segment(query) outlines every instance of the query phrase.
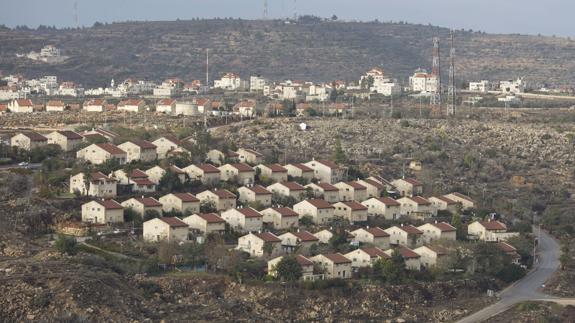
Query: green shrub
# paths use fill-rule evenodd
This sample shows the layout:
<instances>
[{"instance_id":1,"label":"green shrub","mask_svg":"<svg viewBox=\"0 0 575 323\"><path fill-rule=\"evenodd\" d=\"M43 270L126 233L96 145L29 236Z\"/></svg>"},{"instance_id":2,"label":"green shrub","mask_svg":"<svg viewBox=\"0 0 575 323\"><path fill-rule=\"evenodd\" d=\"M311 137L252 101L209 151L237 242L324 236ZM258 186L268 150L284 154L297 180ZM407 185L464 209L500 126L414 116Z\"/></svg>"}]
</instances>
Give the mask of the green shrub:
<instances>
[{"instance_id":1,"label":"green shrub","mask_svg":"<svg viewBox=\"0 0 575 323\"><path fill-rule=\"evenodd\" d=\"M77 253L78 248L76 239L74 237L63 235L59 235L55 242L55 247L60 253L64 254L73 255Z\"/></svg>"}]
</instances>

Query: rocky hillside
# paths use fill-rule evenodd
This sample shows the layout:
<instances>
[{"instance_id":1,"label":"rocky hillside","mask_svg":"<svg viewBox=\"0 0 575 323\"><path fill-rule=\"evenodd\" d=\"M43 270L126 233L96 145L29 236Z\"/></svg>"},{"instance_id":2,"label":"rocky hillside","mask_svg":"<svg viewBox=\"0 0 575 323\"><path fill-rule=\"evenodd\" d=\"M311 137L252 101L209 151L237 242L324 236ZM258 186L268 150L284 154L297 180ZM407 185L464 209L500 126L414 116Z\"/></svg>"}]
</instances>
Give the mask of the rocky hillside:
<instances>
[{"instance_id":1,"label":"rocky hillside","mask_svg":"<svg viewBox=\"0 0 575 323\"><path fill-rule=\"evenodd\" d=\"M443 39L442 54L445 59L448 54L447 38L449 33L448 29L423 25L380 23L332 22L315 22L311 21L289 24L279 21L211 20L193 21L116 23L77 30L56 30L24 31L0 30L0 69L4 74L20 72L28 76L51 74L57 75L63 79L79 81L86 86L105 85L111 78L120 79L128 77L159 79L176 76L186 79L205 79L205 48L211 49L211 72L213 76L226 71L238 72L245 77L258 73L273 79L309 79L323 81L338 79L356 80L364 71L374 66L382 65L392 75L404 81L418 67L430 69L432 37L438 36ZM461 79L505 79L524 76L533 82L550 82L566 84L574 80L575 62L572 58L575 48L575 42L564 38L510 35L492 35L468 31L457 31L457 65ZM52 66L16 58L15 54L36 51L46 44L53 44L61 48L64 55L72 57L63 64Z\"/></svg>"}]
</instances>

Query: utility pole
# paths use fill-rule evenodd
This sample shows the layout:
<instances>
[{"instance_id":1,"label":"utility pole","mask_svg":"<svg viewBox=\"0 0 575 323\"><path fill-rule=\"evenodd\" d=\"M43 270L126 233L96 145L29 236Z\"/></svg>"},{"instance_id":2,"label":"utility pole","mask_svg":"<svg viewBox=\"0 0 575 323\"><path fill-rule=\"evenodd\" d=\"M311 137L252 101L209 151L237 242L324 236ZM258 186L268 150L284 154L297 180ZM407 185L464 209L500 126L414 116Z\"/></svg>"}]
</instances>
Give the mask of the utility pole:
<instances>
[{"instance_id":1,"label":"utility pole","mask_svg":"<svg viewBox=\"0 0 575 323\"><path fill-rule=\"evenodd\" d=\"M264 20L267 20L268 18L268 0L264 0L263 17Z\"/></svg>"},{"instance_id":2,"label":"utility pole","mask_svg":"<svg viewBox=\"0 0 575 323\"><path fill-rule=\"evenodd\" d=\"M449 81L448 96L447 115L455 115L456 111L456 89L455 78L456 74L455 69L455 54L454 39L454 35L455 31L451 29L450 38L450 58Z\"/></svg>"},{"instance_id":3,"label":"utility pole","mask_svg":"<svg viewBox=\"0 0 575 323\"><path fill-rule=\"evenodd\" d=\"M74 22L76 26L76 28L78 28L80 27L79 24L78 5L78 1L76 0L74 3Z\"/></svg>"},{"instance_id":4,"label":"utility pole","mask_svg":"<svg viewBox=\"0 0 575 323\"><path fill-rule=\"evenodd\" d=\"M431 97L431 105L435 105L439 107L439 112L441 115L441 90L442 86L441 81L441 75L440 52L440 40L437 36L433 38L432 69L432 76L436 78L435 90Z\"/></svg>"},{"instance_id":5,"label":"utility pole","mask_svg":"<svg viewBox=\"0 0 575 323\"><path fill-rule=\"evenodd\" d=\"M209 89L209 49L206 49L206 81L205 88L208 89Z\"/></svg>"}]
</instances>

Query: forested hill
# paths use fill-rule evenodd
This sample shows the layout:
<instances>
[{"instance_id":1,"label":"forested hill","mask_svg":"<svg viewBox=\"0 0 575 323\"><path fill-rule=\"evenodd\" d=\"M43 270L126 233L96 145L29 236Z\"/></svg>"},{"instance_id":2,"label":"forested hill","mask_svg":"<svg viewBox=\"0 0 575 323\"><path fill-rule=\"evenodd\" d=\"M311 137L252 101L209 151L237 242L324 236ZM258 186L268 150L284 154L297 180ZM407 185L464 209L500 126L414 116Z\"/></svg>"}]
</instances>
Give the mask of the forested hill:
<instances>
[{"instance_id":1,"label":"forested hill","mask_svg":"<svg viewBox=\"0 0 575 323\"><path fill-rule=\"evenodd\" d=\"M390 75L403 81L418 67L431 69L432 37L439 36L442 40L442 55L443 73L448 71L448 29L430 26L398 23L323 22L311 21L287 24L280 20L258 21L214 19L164 22L133 22L96 25L90 28L62 30L43 29L39 30L0 30L0 70L4 75L19 72L28 77L43 75L57 75L62 80L75 80L86 86L102 86L112 78L119 80L129 77L156 79L179 77L185 79L205 79L205 49L210 48L211 75L215 77L222 72L233 71L245 77L258 74L274 79L301 79L328 81L337 79L356 80L366 69L381 65ZM527 76L528 81L568 84L575 78L575 42L564 38L511 35L496 35L467 31L457 31L456 36L458 74L460 81L475 79L508 79ZM16 54L37 51L46 44L57 45L70 59L61 65L49 65L32 62L23 58L16 58Z\"/></svg>"}]
</instances>

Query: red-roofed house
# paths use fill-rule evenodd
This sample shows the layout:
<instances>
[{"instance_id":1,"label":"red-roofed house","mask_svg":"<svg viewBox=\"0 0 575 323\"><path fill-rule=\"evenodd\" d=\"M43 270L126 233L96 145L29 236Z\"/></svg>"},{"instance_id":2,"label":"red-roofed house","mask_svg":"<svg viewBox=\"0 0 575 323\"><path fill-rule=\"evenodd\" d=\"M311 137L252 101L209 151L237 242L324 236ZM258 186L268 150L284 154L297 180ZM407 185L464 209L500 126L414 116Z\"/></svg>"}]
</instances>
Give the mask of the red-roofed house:
<instances>
[{"instance_id":1,"label":"red-roofed house","mask_svg":"<svg viewBox=\"0 0 575 323\"><path fill-rule=\"evenodd\" d=\"M430 243L441 239L455 241L456 239L456 228L448 223L444 222L439 222L435 221L434 223L426 223L416 228L423 232L423 237L424 243Z\"/></svg>"},{"instance_id":2,"label":"red-roofed house","mask_svg":"<svg viewBox=\"0 0 575 323\"><path fill-rule=\"evenodd\" d=\"M456 214L459 210L459 205L461 204L444 196L439 196L435 197L431 197L427 199L431 202L435 209L440 210L444 210L448 211L453 214Z\"/></svg>"},{"instance_id":3,"label":"red-roofed house","mask_svg":"<svg viewBox=\"0 0 575 323\"><path fill-rule=\"evenodd\" d=\"M299 214L300 219L305 216L310 216L315 224L324 224L330 221L334 216L334 207L325 200L315 199L309 199L298 203L293 206L294 211Z\"/></svg>"},{"instance_id":4,"label":"red-roofed house","mask_svg":"<svg viewBox=\"0 0 575 323\"><path fill-rule=\"evenodd\" d=\"M64 112L65 110L65 103L59 100L50 100L46 105L46 112Z\"/></svg>"},{"instance_id":5,"label":"red-roofed house","mask_svg":"<svg viewBox=\"0 0 575 323\"><path fill-rule=\"evenodd\" d=\"M291 253L296 250L300 253L305 255L309 253L311 246L319 244L319 239L309 232L307 231L299 231L294 232L287 232L279 236L282 241L282 246L286 252Z\"/></svg>"},{"instance_id":6,"label":"red-roofed house","mask_svg":"<svg viewBox=\"0 0 575 323\"><path fill-rule=\"evenodd\" d=\"M421 268L421 256L409 248L402 246L397 247L399 248L385 250L387 251L384 252L390 256L394 256L392 255L397 252L401 255L405 262L406 269L419 271Z\"/></svg>"},{"instance_id":7,"label":"red-roofed house","mask_svg":"<svg viewBox=\"0 0 575 323\"><path fill-rule=\"evenodd\" d=\"M220 181L220 170L216 167L210 164L204 164L196 165L192 164L184 168L183 169L193 181L200 181L206 185L217 185Z\"/></svg>"},{"instance_id":8,"label":"red-roofed house","mask_svg":"<svg viewBox=\"0 0 575 323\"><path fill-rule=\"evenodd\" d=\"M127 153L127 163L134 161L150 162L157 159L156 146L150 142L145 140L129 140L117 146L123 150Z\"/></svg>"},{"instance_id":9,"label":"red-roofed house","mask_svg":"<svg viewBox=\"0 0 575 323\"><path fill-rule=\"evenodd\" d=\"M386 187L382 184L372 179L367 179L359 180L356 182L366 187L367 191L367 198L376 198L380 197L382 193L386 190Z\"/></svg>"},{"instance_id":10,"label":"red-roofed house","mask_svg":"<svg viewBox=\"0 0 575 323\"><path fill-rule=\"evenodd\" d=\"M239 148L237 152L238 156L240 162L244 163L248 163L253 165L260 164L263 162L264 156L260 153L254 150L245 148Z\"/></svg>"},{"instance_id":11,"label":"red-roofed house","mask_svg":"<svg viewBox=\"0 0 575 323\"><path fill-rule=\"evenodd\" d=\"M255 173L254 169L250 166L244 163L238 163L234 164L226 164L218 168L220 171L220 179L223 181L227 181L236 183L241 185L245 185L254 183L255 179Z\"/></svg>"},{"instance_id":12,"label":"red-roofed house","mask_svg":"<svg viewBox=\"0 0 575 323\"><path fill-rule=\"evenodd\" d=\"M181 141L173 136L164 136L157 139L152 142L156 147L156 151L158 159L164 159L172 154L189 153L189 151L181 146Z\"/></svg>"},{"instance_id":13,"label":"red-roofed house","mask_svg":"<svg viewBox=\"0 0 575 323\"><path fill-rule=\"evenodd\" d=\"M243 208L236 208L227 210L221 213L221 217L235 230L241 232L246 232L261 231L263 224L263 215L255 209L248 207Z\"/></svg>"},{"instance_id":14,"label":"red-roofed house","mask_svg":"<svg viewBox=\"0 0 575 323\"><path fill-rule=\"evenodd\" d=\"M286 182L288 179L288 173L287 169L282 166L278 164L271 164L263 165L265 164L260 164L254 167L257 171L258 169L260 173L260 178L264 177L269 179L275 182Z\"/></svg>"},{"instance_id":15,"label":"red-roofed house","mask_svg":"<svg viewBox=\"0 0 575 323\"><path fill-rule=\"evenodd\" d=\"M289 208L285 207L277 207L273 208L268 208L260 212L263 216L263 223L267 223L271 224L274 229L284 229L297 228L299 225L299 216L296 212Z\"/></svg>"},{"instance_id":16,"label":"red-roofed house","mask_svg":"<svg viewBox=\"0 0 575 323\"><path fill-rule=\"evenodd\" d=\"M311 168L303 164L299 163L295 163L293 164L289 164L284 167L288 170L288 175L295 178L302 178L308 180L306 181L311 181L314 177L314 170Z\"/></svg>"},{"instance_id":17,"label":"red-roofed house","mask_svg":"<svg viewBox=\"0 0 575 323\"><path fill-rule=\"evenodd\" d=\"M107 103L106 100L100 99L93 99L91 100L85 101L83 105L83 110L89 112L104 112L106 108Z\"/></svg>"},{"instance_id":18,"label":"red-roofed house","mask_svg":"<svg viewBox=\"0 0 575 323\"><path fill-rule=\"evenodd\" d=\"M330 203L335 203L340 201L339 189L331 184L323 182L318 183L311 183L305 186L306 189L311 188L316 198L324 199Z\"/></svg>"},{"instance_id":19,"label":"red-roofed house","mask_svg":"<svg viewBox=\"0 0 575 323\"><path fill-rule=\"evenodd\" d=\"M310 258L314 263L319 265L325 270L327 278L334 278L347 279L351 278L352 272L352 261L343 255L339 253L333 254L321 254Z\"/></svg>"},{"instance_id":20,"label":"red-roofed house","mask_svg":"<svg viewBox=\"0 0 575 323\"><path fill-rule=\"evenodd\" d=\"M501 241L497 243L498 247L509 256L510 256L513 263L519 265L520 263L521 257L516 248L510 244L506 242Z\"/></svg>"},{"instance_id":21,"label":"red-roofed house","mask_svg":"<svg viewBox=\"0 0 575 323\"><path fill-rule=\"evenodd\" d=\"M124 211L122 206L117 202L113 200L93 200L93 201L86 203L82 205L82 221L85 222L99 224L105 224L120 223L124 222Z\"/></svg>"},{"instance_id":22,"label":"red-roofed house","mask_svg":"<svg viewBox=\"0 0 575 323\"><path fill-rule=\"evenodd\" d=\"M416 253L421 256L420 260L421 266L425 268L440 267L444 267L447 265L448 257L448 249L438 246L434 246L428 245L430 246L422 246L417 248L412 251Z\"/></svg>"},{"instance_id":23,"label":"red-roofed house","mask_svg":"<svg viewBox=\"0 0 575 323\"><path fill-rule=\"evenodd\" d=\"M275 183L267 187L268 190L277 195L285 197L293 197L296 201L300 201L306 197L306 191L305 187L296 182L282 182L280 183Z\"/></svg>"},{"instance_id":24,"label":"red-roofed house","mask_svg":"<svg viewBox=\"0 0 575 323\"><path fill-rule=\"evenodd\" d=\"M192 230L196 230L206 235L212 233L223 233L225 230L225 220L218 215L214 213L209 213L205 214L194 214L183 219L183 221L187 223Z\"/></svg>"},{"instance_id":25,"label":"red-roofed house","mask_svg":"<svg viewBox=\"0 0 575 323\"><path fill-rule=\"evenodd\" d=\"M143 197L139 198L131 198L123 202L122 201L122 206L127 209L130 208L140 215L140 216L144 217L146 212L154 211L161 215L162 213L162 204L157 200L153 198L149 197Z\"/></svg>"},{"instance_id":26,"label":"red-roofed house","mask_svg":"<svg viewBox=\"0 0 575 323\"><path fill-rule=\"evenodd\" d=\"M300 279L304 281L313 280L315 279L314 272L314 262L304 256L300 255L296 255L295 258L298 263L302 269L302 276ZM278 264L283 258L283 256L280 256L268 261L268 274L274 277L278 276L277 275L277 271L276 269Z\"/></svg>"},{"instance_id":27,"label":"red-roofed house","mask_svg":"<svg viewBox=\"0 0 575 323\"><path fill-rule=\"evenodd\" d=\"M11 101L8 105L8 110L13 113L30 113L34 112L34 106L33 102L29 99L16 99Z\"/></svg>"},{"instance_id":28,"label":"red-roofed house","mask_svg":"<svg viewBox=\"0 0 575 323\"><path fill-rule=\"evenodd\" d=\"M387 259L391 258L383 250L377 247L366 247L364 248L360 248L347 253L344 256L352 261L352 267L355 268L371 267L377 260L382 259Z\"/></svg>"},{"instance_id":29,"label":"red-roofed house","mask_svg":"<svg viewBox=\"0 0 575 323\"><path fill-rule=\"evenodd\" d=\"M463 209L468 209L473 208L475 207L475 203L470 197L457 192L455 192L448 194L444 195L444 197L462 204Z\"/></svg>"},{"instance_id":30,"label":"red-roofed house","mask_svg":"<svg viewBox=\"0 0 575 323\"><path fill-rule=\"evenodd\" d=\"M423 184L416 180L412 178L406 178L404 179L399 179L392 181L392 185L395 185L396 189L401 196L406 196L423 195Z\"/></svg>"},{"instance_id":31,"label":"red-roofed house","mask_svg":"<svg viewBox=\"0 0 575 323\"><path fill-rule=\"evenodd\" d=\"M172 99L160 99L156 104L156 112L167 113L165 114L170 114L174 113L176 104L176 100Z\"/></svg>"},{"instance_id":32,"label":"red-roofed house","mask_svg":"<svg viewBox=\"0 0 575 323\"><path fill-rule=\"evenodd\" d=\"M401 204L395 200L391 198L387 197L381 197L377 198L371 198L360 203L368 208L368 216L382 216L388 220L395 220L400 217L401 213Z\"/></svg>"},{"instance_id":33,"label":"red-roofed house","mask_svg":"<svg viewBox=\"0 0 575 323\"><path fill-rule=\"evenodd\" d=\"M188 241L189 229L188 225L177 217L163 217L159 218L154 218L143 223L143 240L151 242L161 242L159 241L175 242Z\"/></svg>"},{"instance_id":34,"label":"red-roofed house","mask_svg":"<svg viewBox=\"0 0 575 323\"><path fill-rule=\"evenodd\" d=\"M258 185L248 185L239 188L238 191L239 197L239 201L245 204L251 203L255 203L259 204L264 207L270 206L272 202L272 192L271 192L262 186Z\"/></svg>"},{"instance_id":35,"label":"red-roofed house","mask_svg":"<svg viewBox=\"0 0 575 323\"><path fill-rule=\"evenodd\" d=\"M237 249L245 252L249 253L251 257L260 257L273 258L279 256L284 252L282 250L281 239L272 233L268 232L264 232L262 233L248 233L247 235L243 236L238 239L238 244Z\"/></svg>"},{"instance_id":36,"label":"red-roofed house","mask_svg":"<svg viewBox=\"0 0 575 323\"><path fill-rule=\"evenodd\" d=\"M504 241L519 234L516 232L507 232L507 226L503 223L499 221L495 220L489 220L487 221L476 221L468 225L468 234L476 238L477 239L489 242L495 242Z\"/></svg>"},{"instance_id":37,"label":"red-roofed house","mask_svg":"<svg viewBox=\"0 0 575 323\"><path fill-rule=\"evenodd\" d=\"M59 131L55 131L47 135L48 140L48 144L55 144L61 147L62 150L68 152L73 150L77 147L82 144L84 138L79 134L73 131L67 130L61 130Z\"/></svg>"},{"instance_id":38,"label":"red-roofed house","mask_svg":"<svg viewBox=\"0 0 575 323\"><path fill-rule=\"evenodd\" d=\"M221 151L216 149L213 149L208 152L206 156L207 160L215 165L222 165L226 163L235 163L239 162L239 156L236 152L230 151L228 151L225 153Z\"/></svg>"},{"instance_id":39,"label":"red-roofed house","mask_svg":"<svg viewBox=\"0 0 575 323\"><path fill-rule=\"evenodd\" d=\"M129 99L120 102L117 107L118 112L119 111L124 111L136 113L141 112L143 112L145 108L145 101L141 99Z\"/></svg>"},{"instance_id":40,"label":"red-roofed house","mask_svg":"<svg viewBox=\"0 0 575 323\"><path fill-rule=\"evenodd\" d=\"M169 193L159 198L159 202L161 203L164 212L176 211L186 215L194 214L200 212L200 200L190 193Z\"/></svg>"},{"instance_id":41,"label":"red-roofed house","mask_svg":"<svg viewBox=\"0 0 575 323\"><path fill-rule=\"evenodd\" d=\"M314 177L321 182L325 182L330 184L339 182L344 179L345 169L339 166L333 162L328 160L315 160L305 163L306 166L314 170Z\"/></svg>"},{"instance_id":42,"label":"red-roofed house","mask_svg":"<svg viewBox=\"0 0 575 323\"><path fill-rule=\"evenodd\" d=\"M423 232L411 225L402 225L400 226L393 226L384 230L390 237L390 244L395 245L406 246L410 248L415 248L421 246L423 243Z\"/></svg>"},{"instance_id":43,"label":"red-roofed house","mask_svg":"<svg viewBox=\"0 0 575 323\"><path fill-rule=\"evenodd\" d=\"M339 197L341 201L356 201L361 202L367 200L367 188L357 182L339 182L333 185L339 189Z\"/></svg>"},{"instance_id":44,"label":"red-roofed house","mask_svg":"<svg viewBox=\"0 0 575 323\"><path fill-rule=\"evenodd\" d=\"M347 201L343 202L339 202L334 204L334 216L342 217L346 219L352 224L360 222L366 222L368 218L368 208L362 204L355 201Z\"/></svg>"},{"instance_id":45,"label":"red-roofed house","mask_svg":"<svg viewBox=\"0 0 575 323\"><path fill-rule=\"evenodd\" d=\"M432 217L437 215L437 209L434 208L432 203L426 199L422 197L418 196L413 196L411 197L403 197L397 200L401 205L401 214L413 219L422 220Z\"/></svg>"},{"instance_id":46,"label":"red-roofed house","mask_svg":"<svg viewBox=\"0 0 575 323\"><path fill-rule=\"evenodd\" d=\"M86 189L86 180L83 173L79 173L70 177L70 193L75 194L85 195L106 198L115 197L117 194L117 182L115 179L111 178L100 172L96 172L91 174L90 179L88 183L88 189Z\"/></svg>"},{"instance_id":47,"label":"red-roofed house","mask_svg":"<svg viewBox=\"0 0 575 323\"><path fill-rule=\"evenodd\" d=\"M353 241L360 243L370 244L377 247L385 250L389 248L390 244L390 235L382 229L378 227L369 227L365 228L360 228L350 232L353 237Z\"/></svg>"},{"instance_id":48,"label":"red-roofed house","mask_svg":"<svg viewBox=\"0 0 575 323\"><path fill-rule=\"evenodd\" d=\"M80 150L75 154L78 159L82 159L91 163L95 165L98 165L113 159L117 160L119 164L125 164L127 159L127 153L113 144L105 143L98 144L93 144L87 147Z\"/></svg>"},{"instance_id":49,"label":"red-roofed house","mask_svg":"<svg viewBox=\"0 0 575 323\"><path fill-rule=\"evenodd\" d=\"M236 195L224 189L213 189L211 190L207 190L200 193L195 196L200 199L200 203L206 203L213 202L217 210L217 211L221 211L236 208Z\"/></svg>"},{"instance_id":50,"label":"red-roofed house","mask_svg":"<svg viewBox=\"0 0 575 323\"><path fill-rule=\"evenodd\" d=\"M36 148L44 146L48 144L48 138L38 133L34 132L23 132L11 137L10 142L12 147L17 147L20 149L27 150L29 151Z\"/></svg>"}]
</instances>

